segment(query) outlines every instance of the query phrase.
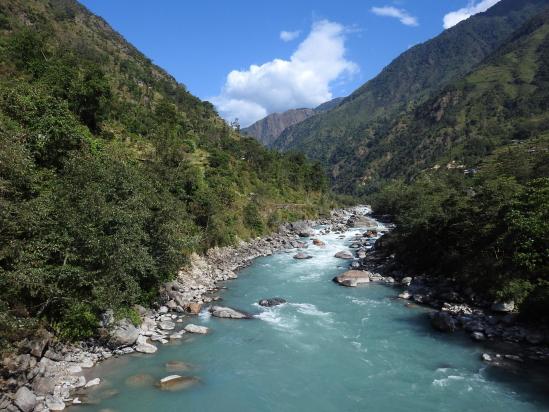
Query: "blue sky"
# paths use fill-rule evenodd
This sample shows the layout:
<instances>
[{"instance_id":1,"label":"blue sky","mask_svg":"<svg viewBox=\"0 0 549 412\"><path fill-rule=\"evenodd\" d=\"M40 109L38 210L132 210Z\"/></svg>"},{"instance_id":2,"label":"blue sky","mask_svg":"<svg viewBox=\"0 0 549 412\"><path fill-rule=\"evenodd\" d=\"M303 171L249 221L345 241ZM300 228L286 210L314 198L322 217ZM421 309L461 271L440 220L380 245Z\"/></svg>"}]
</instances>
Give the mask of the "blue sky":
<instances>
[{"instance_id":1,"label":"blue sky","mask_svg":"<svg viewBox=\"0 0 549 412\"><path fill-rule=\"evenodd\" d=\"M330 98L347 95L376 74L393 59L411 46L432 38L442 31L445 17L447 27L472 14L481 11L500 0L308 0L250 1L202 0L198 2L171 0L156 1L144 0L80 0L83 4L106 20L130 42L200 98L213 101L222 115L228 119L239 117L244 126L271 112L298 107L312 107Z\"/></svg>"}]
</instances>

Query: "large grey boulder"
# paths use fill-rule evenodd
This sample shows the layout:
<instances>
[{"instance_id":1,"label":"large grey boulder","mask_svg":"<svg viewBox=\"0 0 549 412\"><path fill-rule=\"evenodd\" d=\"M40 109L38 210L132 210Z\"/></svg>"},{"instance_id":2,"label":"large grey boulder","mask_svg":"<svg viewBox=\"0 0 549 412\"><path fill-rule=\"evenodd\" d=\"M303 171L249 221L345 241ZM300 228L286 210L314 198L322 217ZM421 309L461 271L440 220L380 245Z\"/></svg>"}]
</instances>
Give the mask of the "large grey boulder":
<instances>
[{"instance_id":1,"label":"large grey boulder","mask_svg":"<svg viewBox=\"0 0 549 412\"><path fill-rule=\"evenodd\" d=\"M286 300L282 298L276 297L272 298L262 299L257 303L261 306L266 307L270 307L280 305L286 303Z\"/></svg>"},{"instance_id":2,"label":"large grey boulder","mask_svg":"<svg viewBox=\"0 0 549 412\"><path fill-rule=\"evenodd\" d=\"M54 396L47 396L46 399L45 404L46 402L46 407L51 411L59 411L64 410L66 406L62 399L58 397Z\"/></svg>"},{"instance_id":3,"label":"large grey boulder","mask_svg":"<svg viewBox=\"0 0 549 412\"><path fill-rule=\"evenodd\" d=\"M191 333L202 334L206 334L210 331L209 330L208 328L204 326L200 326L192 324L189 324L184 327L184 329L185 331Z\"/></svg>"},{"instance_id":4,"label":"large grey boulder","mask_svg":"<svg viewBox=\"0 0 549 412\"><path fill-rule=\"evenodd\" d=\"M353 259L353 256L351 252L347 251L341 251L339 252L338 252L334 255L336 258L345 259Z\"/></svg>"},{"instance_id":5,"label":"large grey boulder","mask_svg":"<svg viewBox=\"0 0 549 412\"><path fill-rule=\"evenodd\" d=\"M209 310L212 316L220 318L237 319L249 319L250 317L249 315L228 307L212 306Z\"/></svg>"},{"instance_id":6,"label":"large grey boulder","mask_svg":"<svg viewBox=\"0 0 549 412\"><path fill-rule=\"evenodd\" d=\"M301 237L309 237L313 235L314 231L307 222L303 221L299 221L291 223L291 229Z\"/></svg>"},{"instance_id":7,"label":"large grey boulder","mask_svg":"<svg viewBox=\"0 0 549 412\"><path fill-rule=\"evenodd\" d=\"M109 345L116 348L120 348L130 346L134 344L139 336L139 330L127 319L122 319L113 326L110 332L108 341Z\"/></svg>"},{"instance_id":8,"label":"large grey boulder","mask_svg":"<svg viewBox=\"0 0 549 412\"><path fill-rule=\"evenodd\" d=\"M157 347L154 345L147 342L147 338L144 336L139 336L137 340L137 345L136 343L135 349L137 352L149 354L155 353L157 351Z\"/></svg>"},{"instance_id":9,"label":"large grey boulder","mask_svg":"<svg viewBox=\"0 0 549 412\"><path fill-rule=\"evenodd\" d=\"M299 260L310 259L313 257L302 252L300 252L293 256L294 259Z\"/></svg>"},{"instance_id":10,"label":"large grey boulder","mask_svg":"<svg viewBox=\"0 0 549 412\"><path fill-rule=\"evenodd\" d=\"M454 332L457 328L457 323L455 319L448 313L444 311L435 312L431 313L431 323L434 328L440 331L445 332Z\"/></svg>"},{"instance_id":11,"label":"large grey boulder","mask_svg":"<svg viewBox=\"0 0 549 412\"><path fill-rule=\"evenodd\" d=\"M349 270L340 275L333 278L333 281L343 286L354 287L358 286L360 284L369 283L370 279L371 273L367 271Z\"/></svg>"},{"instance_id":12,"label":"large grey boulder","mask_svg":"<svg viewBox=\"0 0 549 412\"><path fill-rule=\"evenodd\" d=\"M14 403L22 412L30 412L34 410L37 401L36 396L32 391L25 387L20 387L16 393Z\"/></svg>"}]
</instances>

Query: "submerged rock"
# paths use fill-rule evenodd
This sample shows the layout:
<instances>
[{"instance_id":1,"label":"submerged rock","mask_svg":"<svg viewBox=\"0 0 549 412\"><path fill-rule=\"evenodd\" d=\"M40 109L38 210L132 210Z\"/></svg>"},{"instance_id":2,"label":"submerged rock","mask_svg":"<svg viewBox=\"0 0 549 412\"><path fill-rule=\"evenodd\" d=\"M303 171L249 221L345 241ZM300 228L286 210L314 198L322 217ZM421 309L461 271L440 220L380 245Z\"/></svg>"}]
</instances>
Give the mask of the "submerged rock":
<instances>
[{"instance_id":1,"label":"submerged rock","mask_svg":"<svg viewBox=\"0 0 549 412\"><path fill-rule=\"evenodd\" d=\"M234 309L227 307L216 306L212 306L209 310L212 316L220 318L237 319L247 319L252 318L248 314L240 312Z\"/></svg>"},{"instance_id":2,"label":"submerged rock","mask_svg":"<svg viewBox=\"0 0 549 412\"><path fill-rule=\"evenodd\" d=\"M351 270L333 278L333 281L343 286L354 287L358 286L359 284L366 283L370 283L370 277L371 273L367 271Z\"/></svg>"},{"instance_id":3,"label":"submerged rock","mask_svg":"<svg viewBox=\"0 0 549 412\"><path fill-rule=\"evenodd\" d=\"M154 380L153 376L148 374L139 374L128 377L125 381L126 385L133 387L143 387L148 386L152 384Z\"/></svg>"},{"instance_id":4,"label":"submerged rock","mask_svg":"<svg viewBox=\"0 0 549 412\"><path fill-rule=\"evenodd\" d=\"M199 379L195 377L185 377L178 375L171 375L161 379L158 384L158 387L162 390L174 391L181 390L185 389L199 382Z\"/></svg>"},{"instance_id":5,"label":"submerged rock","mask_svg":"<svg viewBox=\"0 0 549 412\"><path fill-rule=\"evenodd\" d=\"M302 252L300 252L293 256L293 258L299 260L306 259L310 259L313 257Z\"/></svg>"},{"instance_id":6,"label":"submerged rock","mask_svg":"<svg viewBox=\"0 0 549 412\"><path fill-rule=\"evenodd\" d=\"M260 306L269 307L280 305L286 303L286 300L282 298L276 297L272 298L266 299L261 299L258 303Z\"/></svg>"},{"instance_id":7,"label":"submerged rock","mask_svg":"<svg viewBox=\"0 0 549 412\"><path fill-rule=\"evenodd\" d=\"M192 365L186 363L181 361L175 360L174 361L170 361L165 364L166 370L169 372L179 372L188 371L193 369Z\"/></svg>"},{"instance_id":8,"label":"submerged rock","mask_svg":"<svg viewBox=\"0 0 549 412\"><path fill-rule=\"evenodd\" d=\"M338 252L334 255L336 258L345 259L353 259L353 256L351 252L347 251L341 251L339 252Z\"/></svg>"}]
</instances>

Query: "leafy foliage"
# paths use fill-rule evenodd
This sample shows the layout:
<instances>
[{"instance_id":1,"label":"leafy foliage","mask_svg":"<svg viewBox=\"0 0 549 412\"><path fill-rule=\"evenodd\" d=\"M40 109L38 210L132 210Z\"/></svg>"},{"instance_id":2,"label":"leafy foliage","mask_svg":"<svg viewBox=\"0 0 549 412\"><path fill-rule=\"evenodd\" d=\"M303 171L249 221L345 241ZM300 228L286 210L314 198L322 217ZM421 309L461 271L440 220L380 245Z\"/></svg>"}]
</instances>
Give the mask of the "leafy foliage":
<instances>
[{"instance_id":1,"label":"leafy foliage","mask_svg":"<svg viewBox=\"0 0 549 412\"><path fill-rule=\"evenodd\" d=\"M19 319L47 319L64 339L81 339L94 334L99 313L108 308L137 320L129 308L154 298L159 285L173 277L191 253L264 233L287 214L295 218L311 217L334 204L321 168L299 155L284 155L264 149L253 139L240 136L219 118L210 103L199 100L110 29L106 23L72 0L30 1L17 0L0 6L3 30L0 45L0 316L4 337L18 337Z\"/></svg>"}]
</instances>

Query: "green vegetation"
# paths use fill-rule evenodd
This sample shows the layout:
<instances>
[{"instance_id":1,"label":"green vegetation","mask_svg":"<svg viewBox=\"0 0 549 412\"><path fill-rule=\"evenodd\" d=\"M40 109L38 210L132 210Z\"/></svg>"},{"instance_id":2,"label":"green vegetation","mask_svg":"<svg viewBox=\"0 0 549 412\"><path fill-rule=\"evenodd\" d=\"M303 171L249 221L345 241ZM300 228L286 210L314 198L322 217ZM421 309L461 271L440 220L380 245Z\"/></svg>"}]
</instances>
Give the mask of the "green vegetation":
<instances>
[{"instance_id":1,"label":"green vegetation","mask_svg":"<svg viewBox=\"0 0 549 412\"><path fill-rule=\"evenodd\" d=\"M466 174L458 170L433 171L423 174L409 184L400 179L392 182L372 197L374 210L394 215L397 226L389 243L400 263L420 273L424 272L432 276L455 279L464 287L471 287L481 296L502 300L514 300L528 320L548 322L549 295L546 290L549 280L549 135L526 142L517 143L501 148L481 164L477 174Z\"/></svg>"},{"instance_id":2,"label":"green vegetation","mask_svg":"<svg viewBox=\"0 0 549 412\"><path fill-rule=\"evenodd\" d=\"M100 312L108 308L135 320L135 314L128 309L137 302L146 304L155 298L159 284L173 277L192 252L201 252L215 245L227 245L271 230L284 220L311 217L334 206L321 168L297 154L284 155L262 148L255 140L243 137L219 119L211 104L199 100L125 41L103 21L72 0L18 0L0 3L0 347L7 348L9 338L19 339L26 329L47 321L62 338L77 339L94 334Z\"/></svg>"}]
</instances>

